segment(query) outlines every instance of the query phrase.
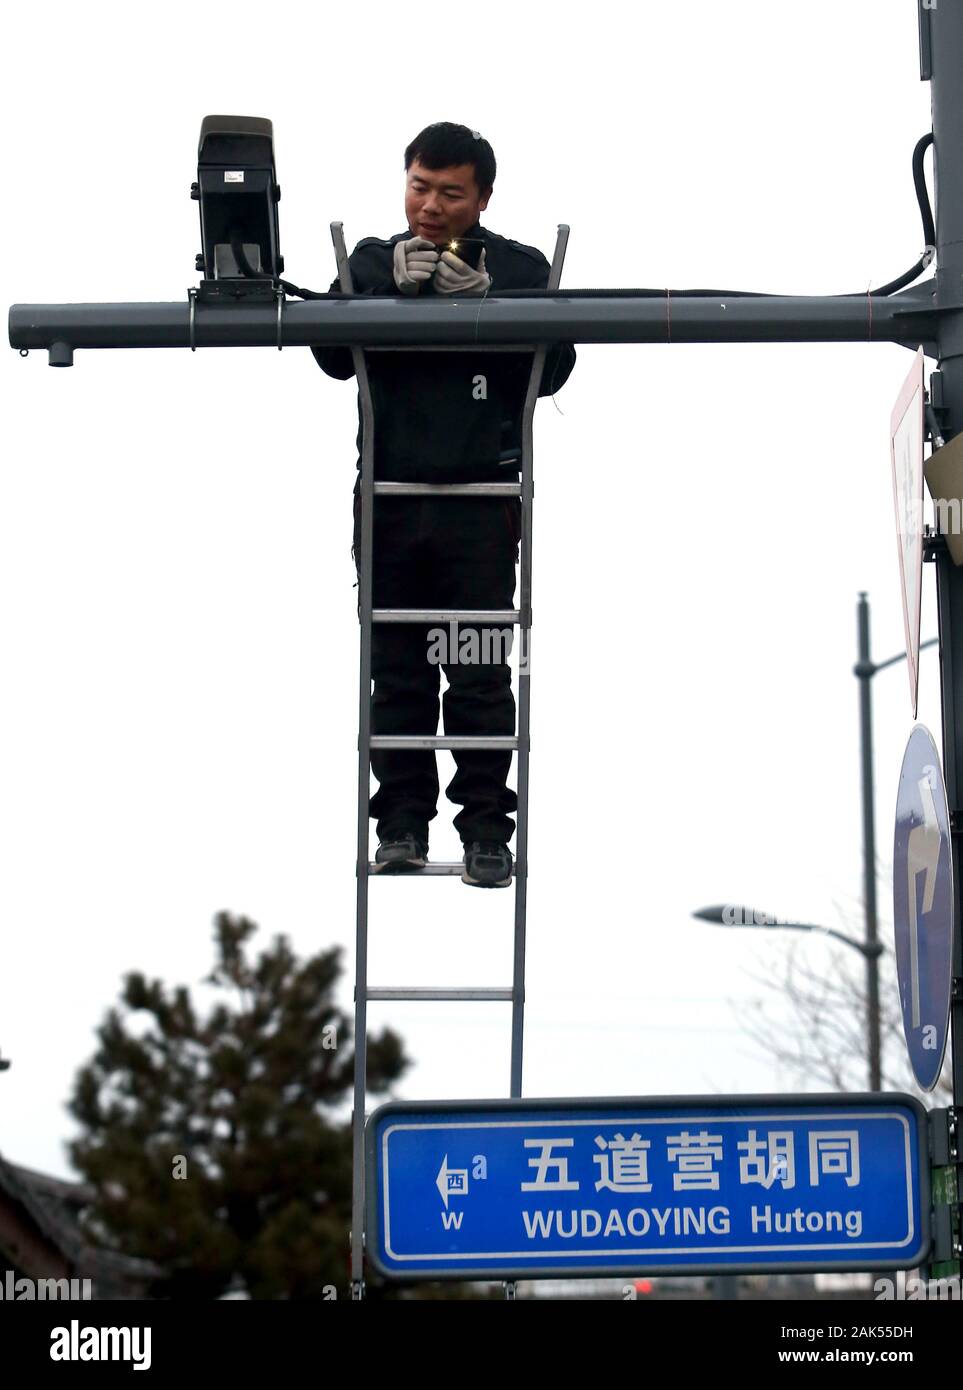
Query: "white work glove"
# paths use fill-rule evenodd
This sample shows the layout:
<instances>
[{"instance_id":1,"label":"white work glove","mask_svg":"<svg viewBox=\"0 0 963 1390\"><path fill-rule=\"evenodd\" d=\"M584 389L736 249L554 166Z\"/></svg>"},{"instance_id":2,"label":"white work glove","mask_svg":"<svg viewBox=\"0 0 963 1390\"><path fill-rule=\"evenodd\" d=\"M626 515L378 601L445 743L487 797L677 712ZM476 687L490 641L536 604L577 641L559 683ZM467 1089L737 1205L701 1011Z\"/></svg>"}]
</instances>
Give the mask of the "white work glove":
<instances>
[{"instance_id":1,"label":"white work glove","mask_svg":"<svg viewBox=\"0 0 963 1390\"><path fill-rule=\"evenodd\" d=\"M394 249L394 280L401 293L408 295L414 295L418 293L421 283L430 279L435 270L438 259L438 252L434 244L425 238L416 236L396 243Z\"/></svg>"},{"instance_id":2,"label":"white work glove","mask_svg":"<svg viewBox=\"0 0 963 1390\"><path fill-rule=\"evenodd\" d=\"M435 271L434 286L436 292L442 294L483 294L491 287L491 278L485 269L486 251L483 247L479 260L479 266L477 270L471 268L451 251L444 251Z\"/></svg>"}]
</instances>

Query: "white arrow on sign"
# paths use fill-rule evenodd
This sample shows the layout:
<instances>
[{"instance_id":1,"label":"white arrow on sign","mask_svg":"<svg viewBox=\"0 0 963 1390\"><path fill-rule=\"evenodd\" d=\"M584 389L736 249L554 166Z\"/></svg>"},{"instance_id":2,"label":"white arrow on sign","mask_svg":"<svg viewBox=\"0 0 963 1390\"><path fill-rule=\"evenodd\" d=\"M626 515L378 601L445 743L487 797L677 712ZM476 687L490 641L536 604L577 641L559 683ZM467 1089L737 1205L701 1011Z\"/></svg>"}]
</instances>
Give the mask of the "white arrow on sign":
<instances>
[{"instance_id":1,"label":"white arrow on sign","mask_svg":"<svg viewBox=\"0 0 963 1390\"><path fill-rule=\"evenodd\" d=\"M467 1195L468 1189L468 1173L467 1169L456 1170L447 1168L447 1153L443 1160L436 1179L436 1185L442 1197L446 1210L448 1206L448 1195Z\"/></svg>"},{"instance_id":2,"label":"white arrow on sign","mask_svg":"<svg viewBox=\"0 0 963 1390\"><path fill-rule=\"evenodd\" d=\"M909 835L907 862L908 888L908 901L910 916L910 955L912 1014L912 1027L920 1027L918 930L916 880L921 873L925 874L922 911L924 916L932 909L936 884L936 874L941 844L941 838L936 808L929 776L925 775L918 783L923 812L923 824L912 828Z\"/></svg>"}]
</instances>

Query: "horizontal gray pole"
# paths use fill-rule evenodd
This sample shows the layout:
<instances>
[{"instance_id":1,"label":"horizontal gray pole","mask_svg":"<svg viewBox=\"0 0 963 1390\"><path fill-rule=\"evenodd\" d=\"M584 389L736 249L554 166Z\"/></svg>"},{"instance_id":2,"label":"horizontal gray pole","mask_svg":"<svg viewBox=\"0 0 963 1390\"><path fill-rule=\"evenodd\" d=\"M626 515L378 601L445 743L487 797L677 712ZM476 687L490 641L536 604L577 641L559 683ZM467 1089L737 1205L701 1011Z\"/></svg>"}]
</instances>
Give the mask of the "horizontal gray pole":
<instances>
[{"instance_id":1,"label":"horizontal gray pole","mask_svg":"<svg viewBox=\"0 0 963 1390\"><path fill-rule=\"evenodd\" d=\"M497 352L505 350L503 346L474 342L463 344L448 344L447 349L453 351L475 352L480 351ZM416 352L437 352L437 347L433 344L409 344L405 346L405 351ZM397 351L397 346L389 344L368 345L368 350L375 352L388 352ZM534 352L538 345L533 343L513 343L512 350Z\"/></svg>"},{"instance_id":2,"label":"horizontal gray pole","mask_svg":"<svg viewBox=\"0 0 963 1390\"><path fill-rule=\"evenodd\" d=\"M809 297L604 297L566 298L565 294L535 298L429 298L419 302L392 296L358 297L348 300L286 301L281 330L283 346L336 345L428 345L554 343L645 343L727 341L890 341L917 344L937 337L932 282L882 299L867 296ZM9 341L14 348L42 349L60 341L72 348L189 347L189 304L184 302L51 305L15 304L9 310ZM277 308L272 302L196 305L195 339L197 347L277 346Z\"/></svg>"}]
</instances>

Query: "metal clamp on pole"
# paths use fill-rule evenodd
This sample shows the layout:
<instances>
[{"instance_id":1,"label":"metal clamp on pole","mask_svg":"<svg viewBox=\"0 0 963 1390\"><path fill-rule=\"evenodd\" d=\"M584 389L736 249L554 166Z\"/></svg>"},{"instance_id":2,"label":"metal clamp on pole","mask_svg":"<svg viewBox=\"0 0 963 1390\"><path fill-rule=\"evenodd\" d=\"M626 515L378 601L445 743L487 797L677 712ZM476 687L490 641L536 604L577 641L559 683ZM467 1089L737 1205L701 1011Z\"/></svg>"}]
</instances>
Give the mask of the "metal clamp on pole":
<instances>
[{"instance_id":1,"label":"metal clamp on pole","mask_svg":"<svg viewBox=\"0 0 963 1390\"><path fill-rule=\"evenodd\" d=\"M282 351L282 328L283 308L285 300L285 293L282 287L277 286L275 291L277 300L277 345L278 351Z\"/></svg>"},{"instance_id":2,"label":"metal clamp on pole","mask_svg":"<svg viewBox=\"0 0 963 1390\"><path fill-rule=\"evenodd\" d=\"M190 348L193 353L196 349L195 330L195 317L197 294L197 287L189 287L187 293L188 293L190 309L189 316L189 338Z\"/></svg>"}]
</instances>

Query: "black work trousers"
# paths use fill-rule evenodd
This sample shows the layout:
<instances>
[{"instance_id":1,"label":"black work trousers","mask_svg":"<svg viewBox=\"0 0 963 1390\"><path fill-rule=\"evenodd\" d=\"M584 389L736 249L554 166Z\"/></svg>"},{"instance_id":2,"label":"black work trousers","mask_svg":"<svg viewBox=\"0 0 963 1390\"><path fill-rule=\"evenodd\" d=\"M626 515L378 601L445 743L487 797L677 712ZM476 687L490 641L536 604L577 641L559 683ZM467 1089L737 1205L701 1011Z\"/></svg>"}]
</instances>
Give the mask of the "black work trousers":
<instances>
[{"instance_id":1,"label":"black work trousers","mask_svg":"<svg viewBox=\"0 0 963 1390\"><path fill-rule=\"evenodd\" d=\"M374 496L372 608L510 609L514 604L520 523L520 500L516 497L381 495ZM374 685L371 704L371 734L435 734L438 730L441 667L449 684L443 698L444 732L449 735L514 735L516 712L508 660L514 630L458 623L456 641L449 624L378 623L372 625L371 672ZM369 802L380 840L408 831L428 842L428 823L436 816L439 784L435 750L372 750L371 765L380 786ZM458 771L446 789L448 798L463 808L452 821L464 844L477 840L508 841L516 828L508 814L517 810L517 795L506 786L512 755L510 751L451 750ZM355 494L354 556L360 580L360 494Z\"/></svg>"}]
</instances>

